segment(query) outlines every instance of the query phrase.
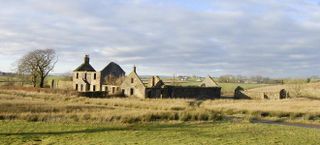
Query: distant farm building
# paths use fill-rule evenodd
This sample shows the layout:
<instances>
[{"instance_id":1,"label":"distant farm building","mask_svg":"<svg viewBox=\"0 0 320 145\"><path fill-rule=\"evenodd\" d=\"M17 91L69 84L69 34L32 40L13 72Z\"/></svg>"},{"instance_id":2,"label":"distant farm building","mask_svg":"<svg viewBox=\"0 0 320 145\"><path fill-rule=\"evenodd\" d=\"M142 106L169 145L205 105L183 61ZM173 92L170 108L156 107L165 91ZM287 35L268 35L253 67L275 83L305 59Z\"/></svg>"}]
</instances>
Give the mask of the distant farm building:
<instances>
[{"instance_id":1,"label":"distant farm building","mask_svg":"<svg viewBox=\"0 0 320 145\"><path fill-rule=\"evenodd\" d=\"M157 76L153 76L146 82L142 81L142 80L137 73L136 67L134 65L133 71L129 75L125 76L125 73L121 67L117 64L113 62L109 63L102 71L97 72L90 64L90 60L87 54L84 59L84 63L74 70L73 75L73 88L79 92L86 93L92 93L96 92L99 93L104 92L108 95L119 95L127 97L148 98L194 98L198 99L203 98L220 98L221 94L221 89L215 81L210 76L203 80L199 86L178 86L170 84L166 84Z\"/></svg>"}]
</instances>

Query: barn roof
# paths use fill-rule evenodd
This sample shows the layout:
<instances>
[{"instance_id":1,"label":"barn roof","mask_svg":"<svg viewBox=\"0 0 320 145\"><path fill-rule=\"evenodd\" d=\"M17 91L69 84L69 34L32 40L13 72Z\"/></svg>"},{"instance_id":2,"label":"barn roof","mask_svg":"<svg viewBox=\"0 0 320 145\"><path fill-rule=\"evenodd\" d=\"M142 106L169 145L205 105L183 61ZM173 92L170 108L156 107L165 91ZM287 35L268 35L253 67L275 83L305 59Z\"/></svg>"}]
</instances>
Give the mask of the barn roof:
<instances>
[{"instance_id":1,"label":"barn roof","mask_svg":"<svg viewBox=\"0 0 320 145\"><path fill-rule=\"evenodd\" d=\"M100 72L105 75L110 75L118 77L123 76L125 75L125 71L117 64L113 62L111 62Z\"/></svg>"}]
</instances>

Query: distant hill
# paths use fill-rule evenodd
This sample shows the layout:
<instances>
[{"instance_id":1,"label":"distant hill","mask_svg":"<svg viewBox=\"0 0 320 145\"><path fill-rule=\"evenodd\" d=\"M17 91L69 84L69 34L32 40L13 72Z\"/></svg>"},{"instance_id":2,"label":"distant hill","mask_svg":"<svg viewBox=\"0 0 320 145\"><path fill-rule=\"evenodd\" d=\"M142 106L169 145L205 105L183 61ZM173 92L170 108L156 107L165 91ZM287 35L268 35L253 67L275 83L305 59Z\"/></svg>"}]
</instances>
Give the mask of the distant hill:
<instances>
[{"instance_id":1,"label":"distant hill","mask_svg":"<svg viewBox=\"0 0 320 145\"><path fill-rule=\"evenodd\" d=\"M1 71L0 70L0 75L4 75L5 73Z\"/></svg>"},{"instance_id":2,"label":"distant hill","mask_svg":"<svg viewBox=\"0 0 320 145\"><path fill-rule=\"evenodd\" d=\"M16 73L7 72L4 72L0 71L0 76L4 76L13 75Z\"/></svg>"}]
</instances>

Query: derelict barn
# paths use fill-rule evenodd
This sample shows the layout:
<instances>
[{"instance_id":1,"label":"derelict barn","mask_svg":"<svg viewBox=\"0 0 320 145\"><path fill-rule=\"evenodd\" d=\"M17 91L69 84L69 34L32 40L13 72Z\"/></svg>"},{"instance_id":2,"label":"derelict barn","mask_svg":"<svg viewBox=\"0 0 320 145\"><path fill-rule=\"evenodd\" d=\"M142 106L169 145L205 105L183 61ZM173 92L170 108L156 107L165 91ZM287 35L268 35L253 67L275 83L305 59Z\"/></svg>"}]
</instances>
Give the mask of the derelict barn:
<instances>
[{"instance_id":1,"label":"derelict barn","mask_svg":"<svg viewBox=\"0 0 320 145\"><path fill-rule=\"evenodd\" d=\"M206 87L188 86L164 86L164 88L146 88L146 94L147 94L146 98L186 98L203 99L207 99L220 98L221 94L221 88L219 87Z\"/></svg>"},{"instance_id":2,"label":"derelict barn","mask_svg":"<svg viewBox=\"0 0 320 145\"><path fill-rule=\"evenodd\" d=\"M146 83L143 82L137 74L136 72L136 68L134 68L133 72L132 72L127 76L126 77L123 83L120 88L122 89L124 95L129 97L130 96L134 96L140 98L188 98L201 99L208 98L206 99L220 98L221 96L221 87L219 87L215 81L210 76L205 79L199 86L181 86L165 85L165 84L158 76L154 76Z\"/></svg>"},{"instance_id":3,"label":"derelict barn","mask_svg":"<svg viewBox=\"0 0 320 145\"><path fill-rule=\"evenodd\" d=\"M83 95L93 97L118 96L132 97L143 98L193 98L197 99L208 98L220 98L221 94L221 89L215 81L210 76L203 80L199 86L184 86L166 85L158 76L154 76L147 82L143 82L139 76L136 71L136 66L133 70L129 75L125 76L125 73L121 67L117 64L112 62L107 65L103 70L97 71L90 65L89 61L89 57L87 54L84 59L84 63L77 68L74 72L73 77L73 88Z\"/></svg>"}]
</instances>

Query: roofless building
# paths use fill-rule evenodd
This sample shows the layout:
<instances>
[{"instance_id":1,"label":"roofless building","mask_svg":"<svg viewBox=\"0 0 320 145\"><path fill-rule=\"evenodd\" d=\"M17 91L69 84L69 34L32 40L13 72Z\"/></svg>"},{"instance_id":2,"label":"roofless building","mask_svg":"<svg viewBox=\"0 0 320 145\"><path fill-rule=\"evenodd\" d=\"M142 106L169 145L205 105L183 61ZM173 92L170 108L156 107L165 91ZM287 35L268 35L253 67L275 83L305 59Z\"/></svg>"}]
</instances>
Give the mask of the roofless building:
<instances>
[{"instance_id":1,"label":"roofless building","mask_svg":"<svg viewBox=\"0 0 320 145\"><path fill-rule=\"evenodd\" d=\"M127 97L148 98L197 98L195 99L204 98L220 98L221 94L221 89L211 76L209 76L205 79L197 86L183 86L167 84L159 78L161 77L155 76L151 77L147 82L142 81L142 80L137 73L136 67L134 65L133 71L127 76L125 76L125 73L121 67L117 64L113 62L109 63L104 69L98 72L90 65L90 60L87 54L84 59L84 63L74 70L73 79L73 85L74 89L85 94L86 93L96 97L95 92L99 95L102 92L106 92L102 94L113 95L119 95Z\"/></svg>"}]
</instances>

